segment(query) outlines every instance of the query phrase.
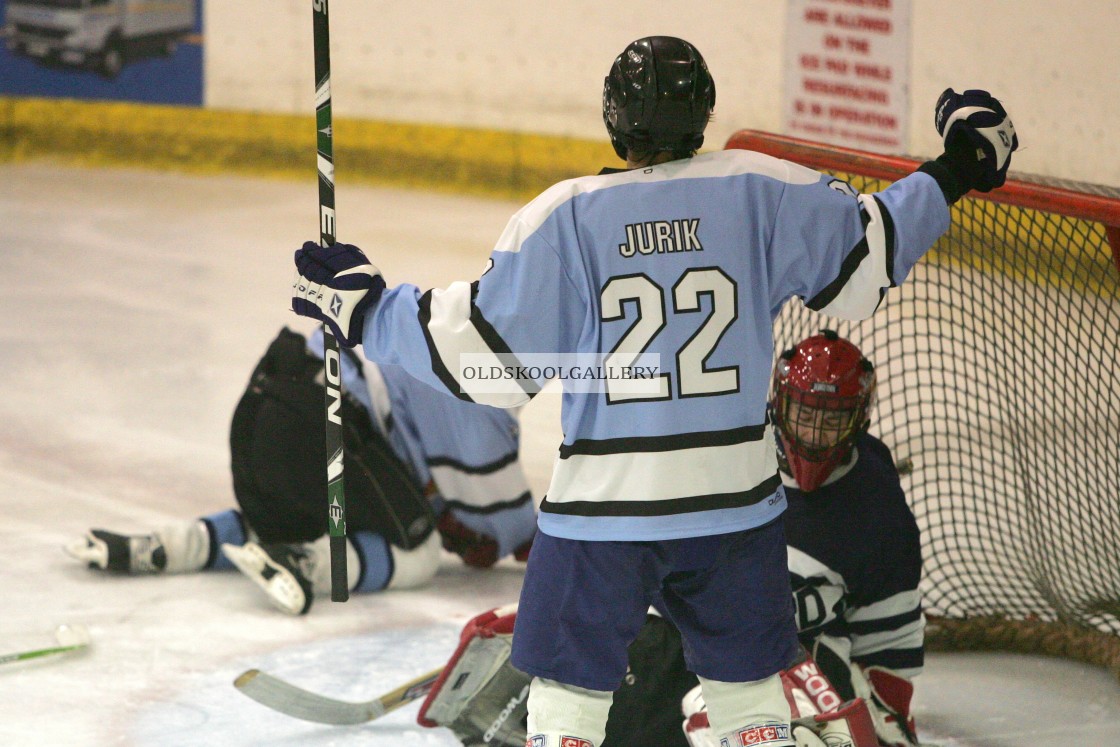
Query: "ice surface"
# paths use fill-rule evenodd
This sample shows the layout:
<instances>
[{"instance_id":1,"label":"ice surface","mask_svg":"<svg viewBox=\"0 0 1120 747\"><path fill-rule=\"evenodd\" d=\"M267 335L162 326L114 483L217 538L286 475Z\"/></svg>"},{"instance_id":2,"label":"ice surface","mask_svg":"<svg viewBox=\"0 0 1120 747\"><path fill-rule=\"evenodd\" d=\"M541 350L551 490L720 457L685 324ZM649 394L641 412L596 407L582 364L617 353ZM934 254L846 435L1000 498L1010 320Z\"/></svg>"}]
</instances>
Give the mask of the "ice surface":
<instances>
[{"instance_id":1,"label":"ice surface","mask_svg":"<svg viewBox=\"0 0 1120 747\"><path fill-rule=\"evenodd\" d=\"M287 311L292 250L317 235L316 184L115 170L83 170L31 163L0 166L0 595L0 652L22 643L50 645L52 631L61 623L85 624L94 642L86 652L0 668L0 745L99 747L118 745L455 745L448 732L416 726L414 704L368 725L342 728L303 723L272 712L236 692L231 681L245 669L257 667L323 694L355 700L371 699L442 663L468 617L516 598L523 570L510 560L489 572L468 569L450 555L426 589L354 597L344 605L319 599L308 617L287 618L271 608L257 589L234 572L130 579L89 572L61 553L62 544L94 526L130 532L232 506L227 447L229 417L253 366L280 325L311 329ZM1054 744L1120 745L1120 686L1102 670L1046 659L1001 655L935 655L917 684L917 715L925 738L948 745L996 746ZM407 280L426 287L478 276L493 243L517 204L350 186L343 182L338 189L338 237L364 247L391 282ZM536 399L522 414L527 471L539 498L545 487L559 437L557 396Z\"/></svg>"}]
</instances>

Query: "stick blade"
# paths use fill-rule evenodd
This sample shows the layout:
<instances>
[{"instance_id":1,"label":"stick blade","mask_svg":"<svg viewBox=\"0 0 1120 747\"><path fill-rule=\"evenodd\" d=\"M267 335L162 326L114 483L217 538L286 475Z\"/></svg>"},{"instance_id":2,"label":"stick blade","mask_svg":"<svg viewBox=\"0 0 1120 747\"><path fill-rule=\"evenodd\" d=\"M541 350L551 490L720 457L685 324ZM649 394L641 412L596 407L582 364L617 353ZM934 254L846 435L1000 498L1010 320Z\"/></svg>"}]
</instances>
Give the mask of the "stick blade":
<instances>
[{"instance_id":1,"label":"stick blade","mask_svg":"<svg viewBox=\"0 0 1120 747\"><path fill-rule=\"evenodd\" d=\"M322 696L291 684L256 669L251 669L244 672L235 679L234 686L242 693L268 708L301 720L332 725L351 725L364 723L383 715L385 710L378 701L358 703L338 700Z\"/></svg>"}]
</instances>

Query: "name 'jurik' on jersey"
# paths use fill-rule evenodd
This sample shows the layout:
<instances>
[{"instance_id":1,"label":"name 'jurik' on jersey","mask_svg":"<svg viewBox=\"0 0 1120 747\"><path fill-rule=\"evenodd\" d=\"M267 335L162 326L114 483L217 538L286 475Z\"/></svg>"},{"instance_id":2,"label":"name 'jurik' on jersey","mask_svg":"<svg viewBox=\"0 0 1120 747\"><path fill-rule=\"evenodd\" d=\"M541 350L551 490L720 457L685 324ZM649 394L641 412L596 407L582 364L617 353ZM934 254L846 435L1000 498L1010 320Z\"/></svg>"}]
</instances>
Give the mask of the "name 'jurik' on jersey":
<instances>
[{"instance_id":1,"label":"name 'jurik' on jersey","mask_svg":"<svg viewBox=\"0 0 1120 747\"><path fill-rule=\"evenodd\" d=\"M664 221L651 221L625 225L626 242L619 245L619 251L622 256L629 258L638 254L647 255L655 253L669 253L687 251L703 251L703 247L697 236L699 218Z\"/></svg>"}]
</instances>

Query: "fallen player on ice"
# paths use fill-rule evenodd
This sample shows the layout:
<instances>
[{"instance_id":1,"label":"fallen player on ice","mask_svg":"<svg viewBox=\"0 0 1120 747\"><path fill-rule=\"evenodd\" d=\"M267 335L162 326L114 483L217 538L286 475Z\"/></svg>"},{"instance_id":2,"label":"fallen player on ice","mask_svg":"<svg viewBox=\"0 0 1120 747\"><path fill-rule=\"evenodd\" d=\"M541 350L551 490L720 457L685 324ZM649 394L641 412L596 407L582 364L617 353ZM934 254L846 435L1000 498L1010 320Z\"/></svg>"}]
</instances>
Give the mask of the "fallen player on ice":
<instances>
[{"instance_id":1,"label":"fallen player on ice","mask_svg":"<svg viewBox=\"0 0 1120 747\"><path fill-rule=\"evenodd\" d=\"M342 360L347 525L348 589L359 593L420 586L430 580L439 566L441 547L459 555L469 566L487 568L508 555L524 561L535 533L534 501L520 462L518 422L509 411L464 402L439 393L392 366L376 366L344 350ZM322 454L324 440L322 334L317 332L309 339L284 328L257 365L232 418L230 442L233 485L238 507L135 534L95 528L63 549L94 570L135 574L188 573L236 567L265 591L273 605L290 614L308 613L315 595L328 595L331 589L325 470Z\"/></svg>"}]
</instances>

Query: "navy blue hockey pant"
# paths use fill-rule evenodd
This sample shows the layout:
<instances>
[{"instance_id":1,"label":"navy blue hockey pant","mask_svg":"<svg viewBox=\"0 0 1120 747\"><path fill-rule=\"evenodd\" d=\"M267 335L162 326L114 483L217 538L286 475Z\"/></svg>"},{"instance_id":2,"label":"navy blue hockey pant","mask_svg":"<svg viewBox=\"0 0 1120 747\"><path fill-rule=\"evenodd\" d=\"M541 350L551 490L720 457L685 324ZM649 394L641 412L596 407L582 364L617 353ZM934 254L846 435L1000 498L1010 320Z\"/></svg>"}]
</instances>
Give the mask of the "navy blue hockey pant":
<instances>
[{"instance_id":1,"label":"navy blue hockey pant","mask_svg":"<svg viewBox=\"0 0 1120 747\"><path fill-rule=\"evenodd\" d=\"M687 664L695 674L716 681L741 682L760 680L791 666L795 659L797 639L783 525L780 518L761 527L726 534L675 540L633 542L565 540L538 532L533 545L518 608L511 661L515 667L528 674L594 690L615 691L627 672L627 646L635 639L653 602L680 629Z\"/></svg>"}]
</instances>

